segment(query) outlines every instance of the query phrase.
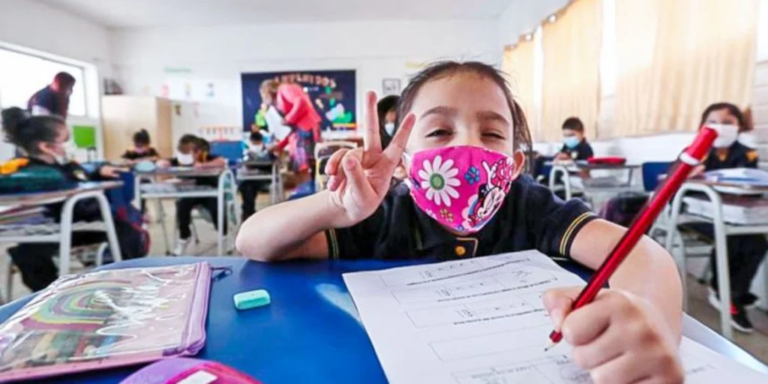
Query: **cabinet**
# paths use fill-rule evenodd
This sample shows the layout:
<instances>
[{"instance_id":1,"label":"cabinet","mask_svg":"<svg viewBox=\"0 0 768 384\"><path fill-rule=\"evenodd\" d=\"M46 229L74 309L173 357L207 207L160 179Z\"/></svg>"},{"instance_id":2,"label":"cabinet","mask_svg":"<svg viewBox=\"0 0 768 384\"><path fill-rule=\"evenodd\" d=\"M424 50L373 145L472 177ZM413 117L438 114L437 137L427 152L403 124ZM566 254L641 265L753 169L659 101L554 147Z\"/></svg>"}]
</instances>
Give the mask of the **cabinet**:
<instances>
[{"instance_id":1,"label":"cabinet","mask_svg":"<svg viewBox=\"0 0 768 384\"><path fill-rule=\"evenodd\" d=\"M172 157L174 150L172 126L173 114L173 101L161 98L142 96L111 95L102 97L102 109L104 148L104 155L106 160L115 161L120 160L121 156L125 151L133 146L132 140L134 133L145 128L151 137L151 144L159 153L163 157Z\"/></svg>"}]
</instances>

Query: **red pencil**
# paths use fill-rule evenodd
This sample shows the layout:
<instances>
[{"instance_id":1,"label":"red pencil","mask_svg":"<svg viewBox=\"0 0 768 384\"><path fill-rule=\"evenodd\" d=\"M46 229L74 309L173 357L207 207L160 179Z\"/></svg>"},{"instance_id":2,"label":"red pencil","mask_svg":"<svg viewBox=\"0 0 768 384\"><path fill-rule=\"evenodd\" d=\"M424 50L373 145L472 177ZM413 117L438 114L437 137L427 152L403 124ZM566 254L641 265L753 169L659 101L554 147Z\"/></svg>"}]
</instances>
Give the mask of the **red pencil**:
<instances>
[{"instance_id":1,"label":"red pencil","mask_svg":"<svg viewBox=\"0 0 768 384\"><path fill-rule=\"evenodd\" d=\"M652 200L647 202L621 239L573 303L572 309L575 310L593 301L596 296L611 276L642 237L668 202L686 180L692 169L697 166L708 152L717 135L716 131L706 126L702 126L692 144L682 152L676 164L671 168L667 178L656 190ZM562 340L562 334L557 330L553 330L549 337L550 341L547 351Z\"/></svg>"}]
</instances>

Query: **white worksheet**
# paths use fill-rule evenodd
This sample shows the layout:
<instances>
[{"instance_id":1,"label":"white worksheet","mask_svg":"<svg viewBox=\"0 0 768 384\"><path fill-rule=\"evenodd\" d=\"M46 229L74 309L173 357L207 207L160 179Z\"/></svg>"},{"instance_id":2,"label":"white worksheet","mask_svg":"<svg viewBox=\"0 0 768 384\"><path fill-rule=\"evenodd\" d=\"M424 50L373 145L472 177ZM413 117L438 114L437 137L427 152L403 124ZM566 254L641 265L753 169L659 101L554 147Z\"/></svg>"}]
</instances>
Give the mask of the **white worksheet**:
<instances>
[{"instance_id":1,"label":"white worksheet","mask_svg":"<svg viewBox=\"0 0 768 384\"><path fill-rule=\"evenodd\" d=\"M583 286L584 280L558 266L550 259L536 250L516 253L378 271L348 273L343 276L386 375L390 383L527 384L545 383L554 384L591 383L589 375L577 367L570 359L570 347L564 342L548 352L544 350L552 325L541 300L542 292L554 287ZM767 383L768 377L722 356L688 339L684 339L680 349L688 383Z\"/></svg>"}]
</instances>

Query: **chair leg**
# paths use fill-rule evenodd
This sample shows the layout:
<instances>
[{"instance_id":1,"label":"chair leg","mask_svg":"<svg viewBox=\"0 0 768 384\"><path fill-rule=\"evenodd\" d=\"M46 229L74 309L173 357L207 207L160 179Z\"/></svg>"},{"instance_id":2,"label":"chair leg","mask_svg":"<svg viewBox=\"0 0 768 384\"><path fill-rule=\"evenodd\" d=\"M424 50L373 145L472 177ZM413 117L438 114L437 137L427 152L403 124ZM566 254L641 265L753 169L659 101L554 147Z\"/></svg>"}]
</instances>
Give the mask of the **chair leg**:
<instances>
[{"instance_id":1,"label":"chair leg","mask_svg":"<svg viewBox=\"0 0 768 384\"><path fill-rule=\"evenodd\" d=\"M110 245L106 242L100 245L97 251L96 258L96 267L99 267L103 265L103 261L105 253L109 246Z\"/></svg>"}]
</instances>

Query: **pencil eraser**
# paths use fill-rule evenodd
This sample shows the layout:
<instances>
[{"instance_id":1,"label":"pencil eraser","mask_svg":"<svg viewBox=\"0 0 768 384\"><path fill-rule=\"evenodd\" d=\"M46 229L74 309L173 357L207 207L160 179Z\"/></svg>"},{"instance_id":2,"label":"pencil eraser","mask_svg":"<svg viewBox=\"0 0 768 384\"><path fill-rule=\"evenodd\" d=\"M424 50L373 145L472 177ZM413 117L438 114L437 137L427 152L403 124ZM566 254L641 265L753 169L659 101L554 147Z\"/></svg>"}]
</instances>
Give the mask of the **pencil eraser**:
<instances>
[{"instance_id":1,"label":"pencil eraser","mask_svg":"<svg viewBox=\"0 0 768 384\"><path fill-rule=\"evenodd\" d=\"M255 290L238 293L234 295L233 300L234 298L235 307L239 310L245 310L263 306L269 305L271 301L269 293L265 290Z\"/></svg>"}]
</instances>

